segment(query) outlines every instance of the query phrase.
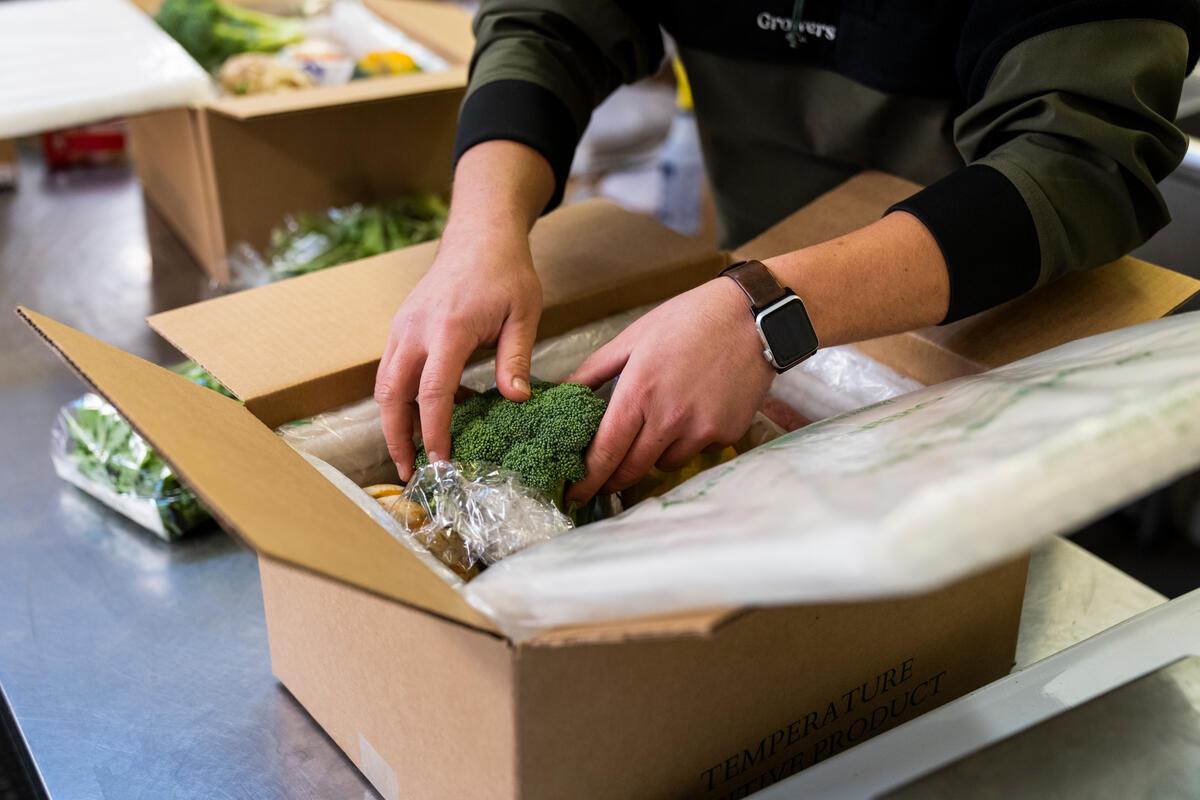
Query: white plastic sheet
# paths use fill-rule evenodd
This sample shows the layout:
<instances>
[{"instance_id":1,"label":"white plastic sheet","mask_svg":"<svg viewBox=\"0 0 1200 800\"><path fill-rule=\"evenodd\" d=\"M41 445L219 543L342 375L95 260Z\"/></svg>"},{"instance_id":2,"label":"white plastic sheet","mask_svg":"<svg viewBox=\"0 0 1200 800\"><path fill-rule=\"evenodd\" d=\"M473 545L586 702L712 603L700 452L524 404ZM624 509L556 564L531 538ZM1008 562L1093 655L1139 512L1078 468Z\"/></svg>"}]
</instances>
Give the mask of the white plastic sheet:
<instances>
[{"instance_id":1,"label":"white plastic sheet","mask_svg":"<svg viewBox=\"0 0 1200 800\"><path fill-rule=\"evenodd\" d=\"M1075 342L987 373L934 386L800 429L690 480L657 500L648 501L619 516L573 531L502 561L462 588L468 599L517 639L554 625L673 612L702 607L866 599L928 590L1024 552L1041 539L1073 528L1200 464L1200 316L1197 312Z\"/></svg>"},{"instance_id":2,"label":"white plastic sheet","mask_svg":"<svg viewBox=\"0 0 1200 800\"><path fill-rule=\"evenodd\" d=\"M315 16L307 21L306 32L308 36L328 38L342 45L353 58L357 59L373 51L384 51L395 50L408 54L423 72L438 72L447 70L450 66L444 59L422 44L374 14L357 0L342 0L331 4L328 14Z\"/></svg>"},{"instance_id":3,"label":"white plastic sheet","mask_svg":"<svg viewBox=\"0 0 1200 800\"><path fill-rule=\"evenodd\" d=\"M209 75L147 15L126 0L12 0L0 3L0 99L0 138L10 138L148 111L203 102L214 95Z\"/></svg>"},{"instance_id":4,"label":"white plastic sheet","mask_svg":"<svg viewBox=\"0 0 1200 800\"><path fill-rule=\"evenodd\" d=\"M815 355L797 367L775 378L769 392L769 396L782 402L809 421L817 421L919 389L923 384L904 376L865 355L851 344L819 350Z\"/></svg>"}]
</instances>

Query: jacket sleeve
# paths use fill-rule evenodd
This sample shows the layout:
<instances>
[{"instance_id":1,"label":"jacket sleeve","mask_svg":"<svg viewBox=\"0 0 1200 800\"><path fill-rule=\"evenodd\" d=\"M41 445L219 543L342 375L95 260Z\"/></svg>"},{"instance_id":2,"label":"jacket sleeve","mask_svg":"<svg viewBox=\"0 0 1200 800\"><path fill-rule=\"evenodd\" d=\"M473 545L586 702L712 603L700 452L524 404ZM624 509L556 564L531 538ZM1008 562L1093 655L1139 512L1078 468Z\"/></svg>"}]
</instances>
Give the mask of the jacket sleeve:
<instances>
[{"instance_id":1,"label":"jacket sleeve","mask_svg":"<svg viewBox=\"0 0 1200 800\"><path fill-rule=\"evenodd\" d=\"M655 72L664 57L660 28L639 0L484 0L474 21L476 41L466 99L461 110L455 149L455 163L469 147L493 139L515 140L538 151L549 161L556 179L556 190L546 210L560 203L574 151L595 107L620 85L645 77Z\"/></svg>"},{"instance_id":2,"label":"jacket sleeve","mask_svg":"<svg viewBox=\"0 0 1200 800\"><path fill-rule=\"evenodd\" d=\"M1119 2L1088 0L1058 4L1037 14L1035 0L974 2L964 27L958 58L958 77L967 105L955 120L954 138L966 166L893 207L916 215L936 238L949 268L951 298L946 323L1000 304L1066 272L1098 266L1128 253L1170 221L1157 184L1179 164L1187 150L1187 139L1173 124L1185 75L1196 65L1199 14L1195 0Z\"/></svg>"}]
</instances>

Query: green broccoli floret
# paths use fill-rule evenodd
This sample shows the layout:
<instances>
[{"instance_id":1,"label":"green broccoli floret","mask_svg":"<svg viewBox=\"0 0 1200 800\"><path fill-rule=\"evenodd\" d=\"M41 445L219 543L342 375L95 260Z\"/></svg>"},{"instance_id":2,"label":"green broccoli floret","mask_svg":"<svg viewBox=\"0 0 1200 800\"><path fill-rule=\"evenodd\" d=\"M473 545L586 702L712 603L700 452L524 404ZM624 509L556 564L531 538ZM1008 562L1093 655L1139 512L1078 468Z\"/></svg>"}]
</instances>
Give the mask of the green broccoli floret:
<instances>
[{"instance_id":1,"label":"green broccoli floret","mask_svg":"<svg viewBox=\"0 0 1200 800\"><path fill-rule=\"evenodd\" d=\"M301 41L304 37L302 22L243 8L217 0L165 0L155 18L158 24L207 70L213 71L231 56L246 52L274 52L289 44Z\"/></svg>"},{"instance_id":2,"label":"green broccoli floret","mask_svg":"<svg viewBox=\"0 0 1200 800\"><path fill-rule=\"evenodd\" d=\"M567 484L583 479L587 473L582 454L597 431L607 404L589 388L578 384L556 384L535 381L531 388L531 399L521 403L508 401L495 389L473 396L455 407L451 423L451 460L458 462L479 462L495 464L515 472L527 486L542 493L559 508L570 513L563 498ZM424 447L418 450L416 462L418 468L429 463Z\"/></svg>"}]
</instances>

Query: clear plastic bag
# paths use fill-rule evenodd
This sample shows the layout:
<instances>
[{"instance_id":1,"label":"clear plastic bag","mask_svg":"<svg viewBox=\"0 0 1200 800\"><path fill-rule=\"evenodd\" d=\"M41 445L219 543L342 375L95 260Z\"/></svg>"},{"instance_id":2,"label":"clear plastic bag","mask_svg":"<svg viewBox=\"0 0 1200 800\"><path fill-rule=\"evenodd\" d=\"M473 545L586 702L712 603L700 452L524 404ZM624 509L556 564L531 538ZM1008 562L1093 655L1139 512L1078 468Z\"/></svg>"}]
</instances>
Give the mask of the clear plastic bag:
<instances>
[{"instance_id":1,"label":"clear plastic bag","mask_svg":"<svg viewBox=\"0 0 1200 800\"><path fill-rule=\"evenodd\" d=\"M454 464L442 461L418 469L404 491L403 498L420 507L421 513L414 515L417 524L409 523L409 533L419 542L441 557L461 575L480 565L490 565L520 550L552 539L573 527L571 520L537 492L525 486L515 474L489 465Z\"/></svg>"},{"instance_id":2,"label":"clear plastic bag","mask_svg":"<svg viewBox=\"0 0 1200 800\"><path fill-rule=\"evenodd\" d=\"M355 60L373 52L401 52L411 57L420 72L440 72L450 68L446 60L420 42L379 17L358 0L338 0L330 4L329 13L313 17L307 21L306 32L307 37L327 39L337 43Z\"/></svg>"},{"instance_id":3,"label":"clear plastic bag","mask_svg":"<svg viewBox=\"0 0 1200 800\"><path fill-rule=\"evenodd\" d=\"M380 503L333 466L310 454L300 453L303 457L329 481L406 548L413 553L449 585L456 588L462 586L464 580L445 563L436 557L425 547L414 541L410 532Z\"/></svg>"},{"instance_id":4,"label":"clear plastic bag","mask_svg":"<svg viewBox=\"0 0 1200 800\"><path fill-rule=\"evenodd\" d=\"M209 521L210 517L193 493L181 484L170 468L112 405L99 396L89 393L62 407L52 429L52 463L59 476L166 540L178 539ZM210 390L235 399L230 391L194 361L185 361L171 368L179 375Z\"/></svg>"},{"instance_id":5,"label":"clear plastic bag","mask_svg":"<svg viewBox=\"0 0 1200 800\"><path fill-rule=\"evenodd\" d=\"M52 462L59 477L74 485L167 541L178 539L209 521L209 515L194 494L179 482L172 470L110 404L97 395L89 393L63 406L52 429Z\"/></svg>"},{"instance_id":6,"label":"clear plastic bag","mask_svg":"<svg viewBox=\"0 0 1200 800\"><path fill-rule=\"evenodd\" d=\"M298 451L311 455L326 462L359 486L397 482L398 475L389 455L381 427L378 408L373 399L369 398L310 418L285 424L275 431L284 441Z\"/></svg>"},{"instance_id":7,"label":"clear plastic bag","mask_svg":"<svg viewBox=\"0 0 1200 800\"><path fill-rule=\"evenodd\" d=\"M799 366L774 378L764 409L775 421L788 430L914 391L922 387L920 383L904 376L867 356L853 346L840 346L823 349Z\"/></svg>"}]
</instances>

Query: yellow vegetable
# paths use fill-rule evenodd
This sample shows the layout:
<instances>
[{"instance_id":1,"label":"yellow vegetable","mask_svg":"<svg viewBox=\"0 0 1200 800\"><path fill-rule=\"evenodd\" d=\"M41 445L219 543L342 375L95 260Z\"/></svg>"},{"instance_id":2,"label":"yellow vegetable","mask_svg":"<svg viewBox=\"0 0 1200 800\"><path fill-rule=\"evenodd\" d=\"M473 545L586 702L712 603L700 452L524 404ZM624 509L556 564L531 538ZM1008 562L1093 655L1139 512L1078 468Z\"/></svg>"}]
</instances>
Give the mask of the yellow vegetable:
<instances>
[{"instance_id":1,"label":"yellow vegetable","mask_svg":"<svg viewBox=\"0 0 1200 800\"><path fill-rule=\"evenodd\" d=\"M363 489L372 499L377 499L403 494L404 487L394 484L376 484L368 486Z\"/></svg>"},{"instance_id":2,"label":"yellow vegetable","mask_svg":"<svg viewBox=\"0 0 1200 800\"><path fill-rule=\"evenodd\" d=\"M373 51L360 58L357 64L357 72L364 77L371 77L404 74L421 71L412 57L404 52L394 51Z\"/></svg>"},{"instance_id":3,"label":"yellow vegetable","mask_svg":"<svg viewBox=\"0 0 1200 800\"><path fill-rule=\"evenodd\" d=\"M695 456L680 469L669 473L653 468L648 475L635 485L621 492L622 505L627 508L648 498L660 496L703 471L733 459L739 453L732 447L726 447L716 452L703 452Z\"/></svg>"}]
</instances>

